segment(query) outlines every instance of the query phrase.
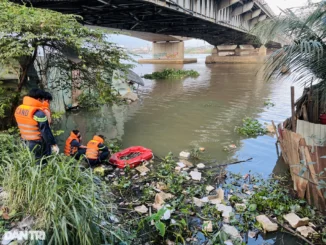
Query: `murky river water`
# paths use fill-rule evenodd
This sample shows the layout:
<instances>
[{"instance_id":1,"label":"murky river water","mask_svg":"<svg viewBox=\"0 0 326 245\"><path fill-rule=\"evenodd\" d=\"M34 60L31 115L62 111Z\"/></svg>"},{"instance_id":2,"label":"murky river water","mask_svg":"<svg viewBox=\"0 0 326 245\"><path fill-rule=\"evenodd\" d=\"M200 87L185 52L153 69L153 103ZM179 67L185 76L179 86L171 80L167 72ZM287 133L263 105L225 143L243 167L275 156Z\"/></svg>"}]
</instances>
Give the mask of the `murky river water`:
<instances>
[{"instance_id":1,"label":"murky river water","mask_svg":"<svg viewBox=\"0 0 326 245\"><path fill-rule=\"evenodd\" d=\"M200 77L171 81L159 81L145 80L145 86L139 88L140 101L130 105L106 107L96 112L86 112L68 113L61 126L65 133L60 139L60 144L62 145L70 130L76 128L80 129L84 137L85 142L98 132L110 138L118 138L122 140L124 147L136 145L141 145L152 149L156 155L163 156L171 151L177 155L180 151L190 149L196 146L206 147L206 155L220 163L230 161L234 159L246 159L252 157L252 162L231 166L230 170L239 172L246 172L250 170L267 176L273 171L277 158L275 143L276 139L270 136L264 136L253 139L247 139L240 136L234 131L235 127L241 124L241 119L247 116L257 118L263 123L270 123L272 119L277 123L282 121L290 115L290 82L276 81L269 83L264 82L262 72L259 66L250 64L205 64L205 55L196 55L199 63L182 65L137 65L133 70L141 75L166 68L193 69L200 73ZM223 147L231 144L237 145L237 150L232 153L223 151ZM267 108L264 103L269 98L276 106Z\"/></svg>"},{"instance_id":2,"label":"murky river water","mask_svg":"<svg viewBox=\"0 0 326 245\"><path fill-rule=\"evenodd\" d=\"M250 170L266 177L273 172L279 172L282 168L282 161L278 161L275 143L277 138L265 135L257 138L246 139L238 135L234 130L245 116L259 119L263 123L270 123L273 119L277 124L290 116L290 90L291 82L277 79L270 83L264 82L263 75L259 66L250 64L205 64L205 55L196 55L199 63L182 65L137 65L133 70L140 75L162 70L167 67L182 69L194 69L200 73L200 77L171 81L157 81L145 80L145 86L139 89L140 102L118 107L103 108L97 112L80 112L67 114L61 126L65 133L60 139L60 144L62 145L70 130L77 128L83 133L85 142L98 132L110 138L120 138L125 146L141 145L152 149L156 155L163 156L170 151L177 155L180 151L190 149L195 146L205 147L206 155L220 163L243 159L254 158L250 162L230 166L229 170L236 172L246 173ZM282 244L285 240L289 245L296 242L282 232L265 238L249 239L249 244ZM223 147L234 143L237 147L235 152L230 153L223 151ZM268 98L276 105L268 108L263 104ZM296 94L301 95L301 89L297 88Z\"/></svg>"}]
</instances>

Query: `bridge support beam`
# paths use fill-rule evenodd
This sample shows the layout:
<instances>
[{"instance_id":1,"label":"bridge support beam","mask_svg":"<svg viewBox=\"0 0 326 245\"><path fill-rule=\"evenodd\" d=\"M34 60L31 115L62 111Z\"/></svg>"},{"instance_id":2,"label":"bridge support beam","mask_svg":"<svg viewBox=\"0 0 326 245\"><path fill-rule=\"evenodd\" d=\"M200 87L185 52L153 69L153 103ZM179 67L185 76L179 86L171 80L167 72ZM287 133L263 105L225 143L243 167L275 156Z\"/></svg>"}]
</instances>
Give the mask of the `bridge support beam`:
<instances>
[{"instance_id":1,"label":"bridge support beam","mask_svg":"<svg viewBox=\"0 0 326 245\"><path fill-rule=\"evenodd\" d=\"M254 4L254 2L249 2L245 4L236 8L232 11L232 17L240 15L249 11L253 8Z\"/></svg>"},{"instance_id":2,"label":"bridge support beam","mask_svg":"<svg viewBox=\"0 0 326 245\"><path fill-rule=\"evenodd\" d=\"M196 63L198 59L192 58L190 59L184 58L184 42L182 41L165 41L163 42L153 42L153 46L152 51L153 58L151 59L143 59L138 61L139 63L164 64L179 64L192 63Z\"/></svg>"}]
</instances>

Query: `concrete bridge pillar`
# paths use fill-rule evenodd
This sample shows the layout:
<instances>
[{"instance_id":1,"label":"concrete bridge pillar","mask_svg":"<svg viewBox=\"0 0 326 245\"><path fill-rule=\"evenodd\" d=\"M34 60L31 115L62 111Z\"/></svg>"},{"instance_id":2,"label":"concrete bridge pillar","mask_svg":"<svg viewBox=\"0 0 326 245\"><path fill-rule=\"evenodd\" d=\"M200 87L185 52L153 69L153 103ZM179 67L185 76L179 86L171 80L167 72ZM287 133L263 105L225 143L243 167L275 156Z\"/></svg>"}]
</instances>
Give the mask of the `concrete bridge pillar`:
<instances>
[{"instance_id":1,"label":"concrete bridge pillar","mask_svg":"<svg viewBox=\"0 0 326 245\"><path fill-rule=\"evenodd\" d=\"M152 51L153 58L151 59L143 59L138 61L139 63L162 64L177 64L194 63L198 62L196 58L184 58L184 42L182 41L163 41L161 42L153 42L153 46Z\"/></svg>"},{"instance_id":2,"label":"concrete bridge pillar","mask_svg":"<svg viewBox=\"0 0 326 245\"><path fill-rule=\"evenodd\" d=\"M265 46L261 46L261 48L257 49L256 49L251 45L220 45L213 49L212 54L212 55L206 57L206 63L242 63L246 64L251 63L256 64L264 63L266 54L267 54L267 50Z\"/></svg>"}]
</instances>

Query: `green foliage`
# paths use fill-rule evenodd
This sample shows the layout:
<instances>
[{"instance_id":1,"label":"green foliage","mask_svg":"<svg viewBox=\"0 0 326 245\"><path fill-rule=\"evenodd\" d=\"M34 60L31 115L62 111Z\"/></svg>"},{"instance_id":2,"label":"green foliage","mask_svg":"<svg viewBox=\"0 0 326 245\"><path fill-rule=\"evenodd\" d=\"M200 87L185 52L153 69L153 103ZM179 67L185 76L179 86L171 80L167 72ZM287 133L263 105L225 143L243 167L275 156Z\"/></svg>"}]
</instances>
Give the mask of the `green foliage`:
<instances>
[{"instance_id":1,"label":"green foliage","mask_svg":"<svg viewBox=\"0 0 326 245\"><path fill-rule=\"evenodd\" d=\"M195 78L199 76L199 74L197 71L191 70L179 70L167 68L160 72L154 72L151 74L145 74L144 77L145 79L149 79L154 80L154 79L158 80L163 79L180 79L188 77L192 77Z\"/></svg>"},{"instance_id":2,"label":"green foliage","mask_svg":"<svg viewBox=\"0 0 326 245\"><path fill-rule=\"evenodd\" d=\"M91 170L87 170L81 171L78 164L74 159L59 155L49 157L47 166L39 166L35 164L34 156L24 147L19 144L8 144L12 141L14 141L13 137L7 135L6 138L0 137L1 143L0 147L1 159L0 171L1 175L1 185L9 195L9 199L5 201L4 205L17 212L16 217L22 215L30 215L34 217L35 223L32 229L42 229L46 231L46 244L103 244L105 238L109 244L114 244L119 241L118 237L122 234L119 228L111 226L109 223L103 221L108 220L108 215L111 211L107 209L103 199L98 198L102 195L102 188L94 183L95 181Z\"/></svg>"},{"instance_id":3,"label":"green foliage","mask_svg":"<svg viewBox=\"0 0 326 245\"><path fill-rule=\"evenodd\" d=\"M108 32L98 29L88 28L80 23L81 17L75 15L65 14L45 9L31 7L15 4L7 0L1 0L0 5L0 65L16 71L19 79L16 90L20 93L27 80L27 72L30 67L35 66L40 78L40 85L42 88L46 87L51 91L56 90L71 89L92 90L97 97L97 101L104 103L115 101L116 97L112 94L111 79L115 70L125 71L131 66L120 63L121 60L129 60L129 56L120 48L114 44L108 41ZM42 50L44 53L44 59L37 56L37 50ZM51 79L46 75L52 73L49 71L55 71L57 75ZM5 104L1 103L0 113L2 117ZM51 80L51 84L47 83Z\"/></svg>"},{"instance_id":4,"label":"green foliage","mask_svg":"<svg viewBox=\"0 0 326 245\"><path fill-rule=\"evenodd\" d=\"M110 150L111 153L113 154L118 152L121 151L122 147L122 141L118 139L110 139L109 142L108 146Z\"/></svg>"},{"instance_id":5,"label":"green foliage","mask_svg":"<svg viewBox=\"0 0 326 245\"><path fill-rule=\"evenodd\" d=\"M269 108L269 107L273 107L276 105L272 102L271 101L269 98L268 101L267 99L264 103L264 107L265 106Z\"/></svg>"},{"instance_id":6,"label":"green foliage","mask_svg":"<svg viewBox=\"0 0 326 245\"><path fill-rule=\"evenodd\" d=\"M318 98L325 101L326 75L325 71L326 57L326 38L326 31L325 20L326 14L325 10L326 2L322 1L312 6L305 6L297 10L289 9L283 10L283 13L272 18L259 23L251 30L252 34L256 35L264 45L269 41L280 41L287 45L273 53L267 61L266 70L266 78L269 79L275 74L282 75L282 70L287 67L296 74L295 82L305 85L311 83L312 79L316 81L317 85L321 92L322 98Z\"/></svg>"},{"instance_id":7,"label":"green foliage","mask_svg":"<svg viewBox=\"0 0 326 245\"><path fill-rule=\"evenodd\" d=\"M85 108L88 110L95 110L101 107L101 106L105 104L99 100L98 96L97 96L93 93L83 92L78 98L78 102L80 107Z\"/></svg>"},{"instance_id":8,"label":"green foliage","mask_svg":"<svg viewBox=\"0 0 326 245\"><path fill-rule=\"evenodd\" d=\"M235 128L236 132L240 134L241 135L252 137L254 137L266 134L267 132L266 128L264 128L262 124L257 120L249 117L247 117L242 120L242 126L238 127Z\"/></svg>"}]
</instances>

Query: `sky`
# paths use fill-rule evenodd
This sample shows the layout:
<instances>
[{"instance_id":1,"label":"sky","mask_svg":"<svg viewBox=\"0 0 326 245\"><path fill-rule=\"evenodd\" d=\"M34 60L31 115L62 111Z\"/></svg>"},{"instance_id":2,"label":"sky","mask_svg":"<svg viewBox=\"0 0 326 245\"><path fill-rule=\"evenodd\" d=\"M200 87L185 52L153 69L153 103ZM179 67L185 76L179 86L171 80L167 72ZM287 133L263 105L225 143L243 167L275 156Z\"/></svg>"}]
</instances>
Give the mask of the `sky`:
<instances>
[{"instance_id":1,"label":"sky","mask_svg":"<svg viewBox=\"0 0 326 245\"><path fill-rule=\"evenodd\" d=\"M110 41L114 42L125 47L132 48L136 48L143 47L151 45L151 43L140 39L121 35L112 35L110 39ZM269 5L275 13L275 14L279 14L281 12L280 9L284 9L289 8L302 6L307 4L308 0L265 0L265 2L269 4ZM209 45L209 44L202 40L194 39L185 42L185 47L196 47L200 46ZM318 2L321 0L310 0L312 2Z\"/></svg>"}]
</instances>

